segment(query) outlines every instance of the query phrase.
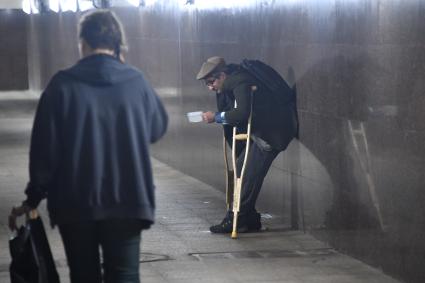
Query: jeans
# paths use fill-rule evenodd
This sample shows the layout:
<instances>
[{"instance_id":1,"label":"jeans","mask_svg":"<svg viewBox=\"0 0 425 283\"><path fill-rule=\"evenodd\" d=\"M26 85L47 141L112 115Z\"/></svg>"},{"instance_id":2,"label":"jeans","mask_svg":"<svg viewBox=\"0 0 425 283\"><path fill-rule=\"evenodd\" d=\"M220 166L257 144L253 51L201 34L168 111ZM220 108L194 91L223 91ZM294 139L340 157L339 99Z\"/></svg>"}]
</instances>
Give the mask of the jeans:
<instances>
[{"instance_id":1,"label":"jeans","mask_svg":"<svg viewBox=\"0 0 425 283\"><path fill-rule=\"evenodd\" d=\"M67 224L60 224L59 229L63 242L70 270L71 283L140 283L139 272L140 249L142 225L142 221L134 219L111 219L107 220L78 222ZM101 247L103 262L103 277L102 272L100 250Z\"/></svg>"},{"instance_id":2,"label":"jeans","mask_svg":"<svg viewBox=\"0 0 425 283\"><path fill-rule=\"evenodd\" d=\"M279 151L272 149L265 149L260 147L253 141L250 146L246 167L242 184L240 206L240 216L251 215L255 215L256 213L255 205L265 177L273 161L279 153ZM237 173L240 177L242 167L244 160L244 152L241 153L237 160Z\"/></svg>"}]
</instances>

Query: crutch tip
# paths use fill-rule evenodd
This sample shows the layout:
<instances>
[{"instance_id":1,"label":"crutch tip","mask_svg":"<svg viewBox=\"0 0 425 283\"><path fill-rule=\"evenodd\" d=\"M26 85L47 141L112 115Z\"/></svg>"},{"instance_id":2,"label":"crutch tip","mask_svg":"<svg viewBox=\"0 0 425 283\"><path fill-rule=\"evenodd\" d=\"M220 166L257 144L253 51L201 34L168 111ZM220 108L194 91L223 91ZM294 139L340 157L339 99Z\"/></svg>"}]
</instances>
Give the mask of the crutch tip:
<instances>
[{"instance_id":1,"label":"crutch tip","mask_svg":"<svg viewBox=\"0 0 425 283\"><path fill-rule=\"evenodd\" d=\"M235 231L233 231L231 235L232 240L233 239L237 239L237 232Z\"/></svg>"}]
</instances>

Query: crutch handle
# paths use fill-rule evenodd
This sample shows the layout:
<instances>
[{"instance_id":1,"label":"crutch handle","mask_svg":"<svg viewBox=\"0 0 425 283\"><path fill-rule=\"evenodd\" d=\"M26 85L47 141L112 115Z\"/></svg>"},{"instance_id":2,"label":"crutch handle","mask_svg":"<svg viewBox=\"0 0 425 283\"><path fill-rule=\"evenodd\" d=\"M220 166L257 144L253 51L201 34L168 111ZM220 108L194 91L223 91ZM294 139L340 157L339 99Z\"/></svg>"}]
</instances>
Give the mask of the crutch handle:
<instances>
[{"instance_id":1,"label":"crutch handle","mask_svg":"<svg viewBox=\"0 0 425 283\"><path fill-rule=\"evenodd\" d=\"M247 140L248 138L248 134L237 134L236 136L235 134L235 139L238 140Z\"/></svg>"}]
</instances>

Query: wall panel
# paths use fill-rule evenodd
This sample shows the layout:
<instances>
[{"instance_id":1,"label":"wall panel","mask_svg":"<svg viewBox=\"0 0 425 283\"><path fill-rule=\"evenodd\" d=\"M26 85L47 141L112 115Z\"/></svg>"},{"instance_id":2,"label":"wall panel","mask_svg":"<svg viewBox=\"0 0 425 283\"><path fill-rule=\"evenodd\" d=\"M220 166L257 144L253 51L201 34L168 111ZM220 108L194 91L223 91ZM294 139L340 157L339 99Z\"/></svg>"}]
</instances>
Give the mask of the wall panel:
<instances>
[{"instance_id":1,"label":"wall panel","mask_svg":"<svg viewBox=\"0 0 425 283\"><path fill-rule=\"evenodd\" d=\"M114 9L122 19L127 33L129 51L126 55L127 61L143 70L165 102L170 116L170 128L166 137L153 147L154 156L188 174L207 182L220 190L224 190L224 182L220 127L216 125L189 124L184 114L189 111L215 109L214 95L207 92L202 84L194 79L203 61L210 56L221 55L229 62L239 62L245 57L262 59L280 71L292 84L296 82L298 93L298 104L301 127L300 140L295 142L275 160L260 197L259 209L282 220L283 224L289 225L291 190L295 190L300 198L300 218L303 214L307 230L339 249L381 268L386 272L410 282L424 282L425 222L424 189L425 181L422 173L425 163L424 75L425 57L425 4L419 0L402 1L398 0L330 0L316 1L310 0L257 1L252 6L241 8L201 10L191 7L179 7L169 1L158 2L155 6L137 9L124 8ZM32 86L43 87L56 70L72 63L78 58L76 30L75 26L80 14L63 13L30 16L31 48L40 52L30 54Z\"/></svg>"},{"instance_id":2,"label":"wall panel","mask_svg":"<svg viewBox=\"0 0 425 283\"><path fill-rule=\"evenodd\" d=\"M27 54L27 24L28 18L22 11L13 9L0 9L0 37L2 40L0 46L0 90L23 90L28 89L28 77Z\"/></svg>"}]
</instances>

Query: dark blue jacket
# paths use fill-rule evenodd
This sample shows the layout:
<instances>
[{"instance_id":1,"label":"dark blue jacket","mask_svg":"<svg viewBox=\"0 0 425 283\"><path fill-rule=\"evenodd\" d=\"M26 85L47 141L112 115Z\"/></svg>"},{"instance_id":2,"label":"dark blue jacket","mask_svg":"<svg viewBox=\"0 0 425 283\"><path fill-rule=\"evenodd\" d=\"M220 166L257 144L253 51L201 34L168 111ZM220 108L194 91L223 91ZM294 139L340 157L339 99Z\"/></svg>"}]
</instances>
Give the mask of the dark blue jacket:
<instances>
[{"instance_id":1,"label":"dark blue jacket","mask_svg":"<svg viewBox=\"0 0 425 283\"><path fill-rule=\"evenodd\" d=\"M30 153L30 181L26 190L27 198L26 203L35 208L43 198L47 197L49 214L53 225L84 220L99 220L109 218L130 218L141 219L153 224L155 203L149 145L160 139L165 133L168 120L164 107L157 95L140 71L127 65L108 55L94 55L82 59L73 67L55 74L42 94L37 109L32 133Z\"/></svg>"}]
</instances>

